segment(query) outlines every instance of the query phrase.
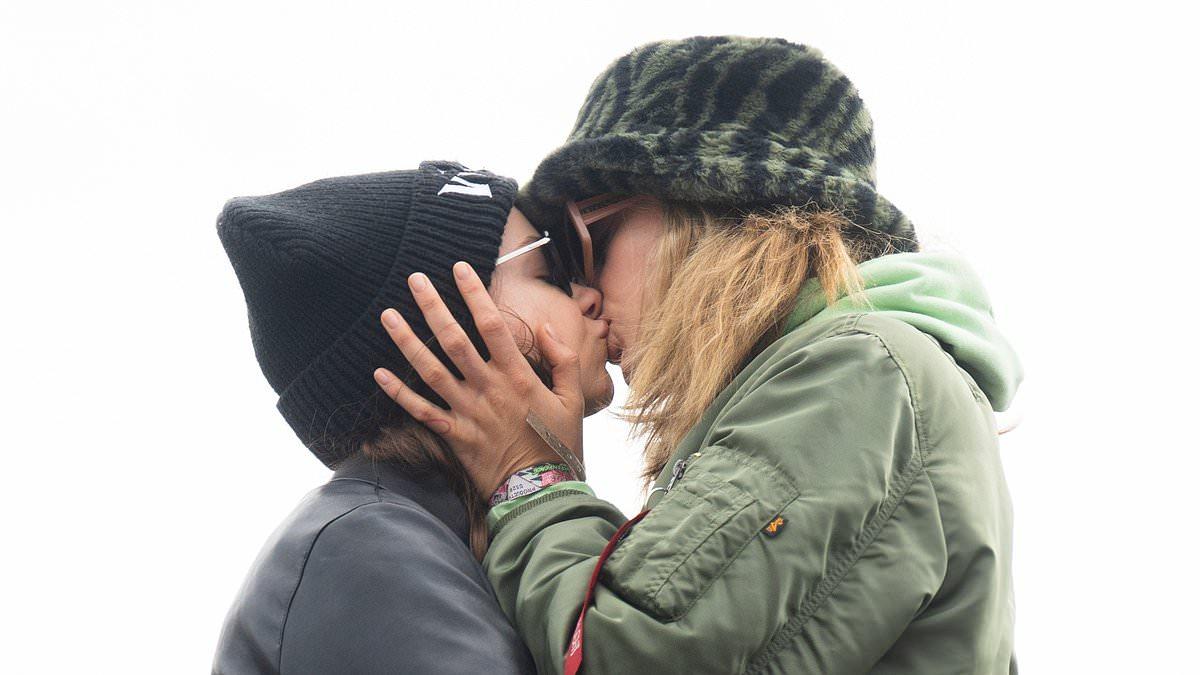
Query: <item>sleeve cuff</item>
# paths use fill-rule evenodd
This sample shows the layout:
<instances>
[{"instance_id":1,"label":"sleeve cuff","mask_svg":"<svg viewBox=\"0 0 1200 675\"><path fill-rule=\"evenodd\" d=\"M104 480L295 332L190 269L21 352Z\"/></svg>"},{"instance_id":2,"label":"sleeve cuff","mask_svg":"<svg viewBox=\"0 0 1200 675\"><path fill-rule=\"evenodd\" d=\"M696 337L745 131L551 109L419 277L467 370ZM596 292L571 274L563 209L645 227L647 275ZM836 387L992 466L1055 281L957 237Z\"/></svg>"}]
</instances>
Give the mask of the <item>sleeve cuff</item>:
<instances>
[{"instance_id":1,"label":"sleeve cuff","mask_svg":"<svg viewBox=\"0 0 1200 675\"><path fill-rule=\"evenodd\" d=\"M539 499L556 492L570 491L595 496L594 492L584 481L564 481L548 486L530 494L498 504L490 509L486 519L488 529L494 531L496 527L505 516L536 499Z\"/></svg>"}]
</instances>

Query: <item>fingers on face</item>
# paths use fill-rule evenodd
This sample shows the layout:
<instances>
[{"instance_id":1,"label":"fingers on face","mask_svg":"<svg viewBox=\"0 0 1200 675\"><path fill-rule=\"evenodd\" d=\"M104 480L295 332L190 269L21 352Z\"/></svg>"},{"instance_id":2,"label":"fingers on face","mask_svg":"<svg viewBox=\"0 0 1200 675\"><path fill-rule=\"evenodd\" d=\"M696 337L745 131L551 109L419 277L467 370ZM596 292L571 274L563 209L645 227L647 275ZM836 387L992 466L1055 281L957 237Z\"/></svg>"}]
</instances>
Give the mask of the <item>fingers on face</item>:
<instances>
[{"instance_id":1,"label":"fingers on face","mask_svg":"<svg viewBox=\"0 0 1200 675\"><path fill-rule=\"evenodd\" d=\"M457 379L425 344L418 338L404 318L394 309L389 308L382 313L381 320L392 341L425 382L446 401L452 403L457 397L460 385Z\"/></svg>"},{"instance_id":2,"label":"fingers on face","mask_svg":"<svg viewBox=\"0 0 1200 675\"><path fill-rule=\"evenodd\" d=\"M375 380L388 397L407 411L411 416L429 427L436 432L444 434L448 432L451 427L448 413L406 386L394 373L384 368L377 368L374 374Z\"/></svg>"},{"instance_id":3,"label":"fingers on face","mask_svg":"<svg viewBox=\"0 0 1200 675\"><path fill-rule=\"evenodd\" d=\"M424 274L415 273L409 277L410 289L425 319L445 353L468 379L484 376L485 363L461 326L446 306L440 295Z\"/></svg>"},{"instance_id":4,"label":"fingers on face","mask_svg":"<svg viewBox=\"0 0 1200 675\"><path fill-rule=\"evenodd\" d=\"M547 324L543 329L543 336L539 344L550 363L554 385L553 392L561 398L570 400L576 405L582 407L583 403L580 359L578 354L555 336Z\"/></svg>"},{"instance_id":5,"label":"fingers on face","mask_svg":"<svg viewBox=\"0 0 1200 675\"><path fill-rule=\"evenodd\" d=\"M457 262L454 267L456 283L472 314L476 328L490 351L492 359L503 369L509 372L517 365L526 363L511 334L504 319L481 280L471 266L465 262Z\"/></svg>"},{"instance_id":6,"label":"fingers on face","mask_svg":"<svg viewBox=\"0 0 1200 675\"><path fill-rule=\"evenodd\" d=\"M537 381L501 314L482 282L469 264L460 261L454 268L456 283L472 314L476 328L489 348L494 363L511 385ZM486 390L489 379L488 363L484 361L462 327L453 316L425 274L415 273L409 277L409 285L414 299L443 350L469 381ZM453 408L464 402L469 385L460 381L414 332L405 319L395 309L387 309L380 318L390 337L422 379ZM403 395L425 414L442 409L425 402L428 408L419 404L424 400L393 377L389 397ZM403 406L416 416L417 411Z\"/></svg>"}]
</instances>

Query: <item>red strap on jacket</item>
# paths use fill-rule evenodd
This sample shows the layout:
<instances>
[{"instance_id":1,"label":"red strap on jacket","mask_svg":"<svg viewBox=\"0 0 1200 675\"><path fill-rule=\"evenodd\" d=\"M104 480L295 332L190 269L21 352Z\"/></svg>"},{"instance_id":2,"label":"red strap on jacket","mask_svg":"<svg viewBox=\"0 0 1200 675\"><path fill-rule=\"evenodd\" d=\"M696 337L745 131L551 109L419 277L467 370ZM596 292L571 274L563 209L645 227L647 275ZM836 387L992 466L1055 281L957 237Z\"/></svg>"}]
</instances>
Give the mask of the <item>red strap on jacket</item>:
<instances>
[{"instance_id":1,"label":"red strap on jacket","mask_svg":"<svg viewBox=\"0 0 1200 675\"><path fill-rule=\"evenodd\" d=\"M583 652L583 639L584 617L593 600L595 588L598 582L602 566L620 542L628 534L629 530L649 512L647 508L633 518L624 523L610 539L597 560L588 585L585 599L564 658L564 675L577 675L582 666Z\"/></svg>"}]
</instances>

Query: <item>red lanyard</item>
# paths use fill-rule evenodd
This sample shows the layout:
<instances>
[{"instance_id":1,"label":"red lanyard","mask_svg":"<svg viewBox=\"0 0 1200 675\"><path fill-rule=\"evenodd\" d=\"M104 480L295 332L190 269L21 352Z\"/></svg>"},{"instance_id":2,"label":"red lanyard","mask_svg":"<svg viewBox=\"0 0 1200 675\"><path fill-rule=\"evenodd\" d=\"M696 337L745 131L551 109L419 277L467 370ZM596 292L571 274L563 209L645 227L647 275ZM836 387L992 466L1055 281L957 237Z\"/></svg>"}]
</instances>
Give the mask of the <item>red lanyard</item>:
<instances>
[{"instance_id":1,"label":"red lanyard","mask_svg":"<svg viewBox=\"0 0 1200 675\"><path fill-rule=\"evenodd\" d=\"M577 675L582 666L584 617L594 598L594 593L600 574L602 566L617 546L625 537L633 526L643 518L650 510L642 511L633 518L624 523L610 539L597 560L589 582L583 606L581 610L567 651L564 658L564 675Z\"/></svg>"}]
</instances>

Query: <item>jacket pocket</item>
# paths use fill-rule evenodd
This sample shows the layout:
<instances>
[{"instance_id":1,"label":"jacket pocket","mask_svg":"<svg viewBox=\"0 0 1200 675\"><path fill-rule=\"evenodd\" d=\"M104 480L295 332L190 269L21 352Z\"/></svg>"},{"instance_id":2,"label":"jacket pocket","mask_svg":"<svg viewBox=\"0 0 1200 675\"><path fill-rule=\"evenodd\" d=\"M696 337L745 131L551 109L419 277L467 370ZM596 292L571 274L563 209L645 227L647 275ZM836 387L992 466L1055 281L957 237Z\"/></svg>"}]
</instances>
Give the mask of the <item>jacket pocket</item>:
<instances>
[{"instance_id":1,"label":"jacket pocket","mask_svg":"<svg viewBox=\"0 0 1200 675\"><path fill-rule=\"evenodd\" d=\"M616 549L602 570L603 583L639 609L662 621L679 620L729 566L752 539L799 494L780 469L754 457L719 447L706 447L689 463L685 473Z\"/></svg>"}]
</instances>

